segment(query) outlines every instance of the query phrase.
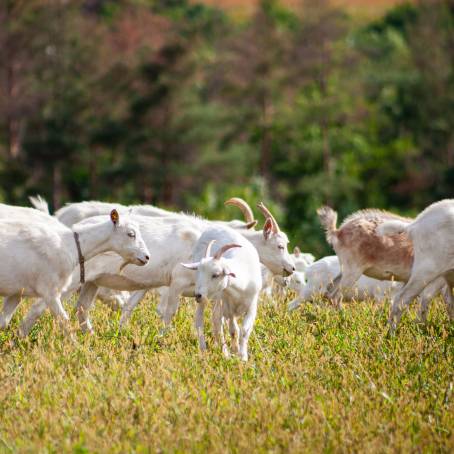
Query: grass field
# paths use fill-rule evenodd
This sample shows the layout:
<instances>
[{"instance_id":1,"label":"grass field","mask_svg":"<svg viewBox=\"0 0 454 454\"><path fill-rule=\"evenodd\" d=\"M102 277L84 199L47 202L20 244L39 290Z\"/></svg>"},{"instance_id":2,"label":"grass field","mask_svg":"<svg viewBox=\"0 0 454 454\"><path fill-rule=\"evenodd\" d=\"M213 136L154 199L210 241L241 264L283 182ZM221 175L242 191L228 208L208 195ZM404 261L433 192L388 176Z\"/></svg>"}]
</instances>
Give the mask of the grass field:
<instances>
[{"instance_id":1,"label":"grass field","mask_svg":"<svg viewBox=\"0 0 454 454\"><path fill-rule=\"evenodd\" d=\"M375 16L381 14L390 8L405 1L414 1L412 0L330 0L329 4L344 8L353 13L363 16ZM257 0L193 0L193 3L204 3L208 5L221 8L234 14L245 15L249 15L253 13L259 1ZM304 3L302 0L281 0L281 4L299 11Z\"/></svg>"},{"instance_id":2,"label":"grass field","mask_svg":"<svg viewBox=\"0 0 454 454\"><path fill-rule=\"evenodd\" d=\"M186 304L179 312L173 329L163 337L159 335L159 326L151 296L135 313L128 328L119 334L117 316L101 305L94 311L93 318L97 334L89 336L78 335L75 341L65 338L48 314L25 341L17 338L17 323L24 311L16 315L11 329L0 334L0 452L189 452L454 452L454 324L450 323L441 304L434 304L426 327L413 324L414 312L406 314L397 337L387 337L385 327L388 307L376 307L369 303L351 304L341 314L326 306L308 306L292 314L285 312L286 301L261 305L257 322L250 343L250 361L245 364L235 359L225 359L211 344L209 353L200 355L192 328L193 304Z\"/></svg>"}]
</instances>

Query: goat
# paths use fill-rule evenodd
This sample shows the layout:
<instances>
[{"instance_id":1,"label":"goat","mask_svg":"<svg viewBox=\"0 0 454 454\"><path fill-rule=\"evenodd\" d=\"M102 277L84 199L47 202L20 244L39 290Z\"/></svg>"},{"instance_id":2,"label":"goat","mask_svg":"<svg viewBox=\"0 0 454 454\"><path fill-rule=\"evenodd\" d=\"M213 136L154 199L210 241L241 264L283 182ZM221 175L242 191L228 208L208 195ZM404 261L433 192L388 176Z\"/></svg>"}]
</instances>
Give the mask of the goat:
<instances>
[{"instance_id":1,"label":"goat","mask_svg":"<svg viewBox=\"0 0 454 454\"><path fill-rule=\"evenodd\" d=\"M136 292L130 296L129 302L133 299L142 299L148 289L171 285L172 279L172 272L177 264L190 258L195 243L206 227L205 222L197 219L183 223L179 220L164 218L153 218L142 216L132 215L131 217L139 227L145 243L148 249L154 252L153 259L146 267L137 268L138 274L130 266L120 272L121 260L116 255L107 253L93 258L86 263L86 274L85 283L82 287L77 306L77 312L81 326L84 331L92 331L88 312L93 303L98 291L98 287L104 287L119 291L123 290ZM43 307L35 304L23 323L25 328L30 329L41 314ZM77 290L79 286L79 280L74 272L71 284L68 288L68 294ZM89 222L90 218L82 222Z\"/></svg>"},{"instance_id":2,"label":"goat","mask_svg":"<svg viewBox=\"0 0 454 454\"><path fill-rule=\"evenodd\" d=\"M307 267L314 263L315 259L314 255L313 255L309 253L302 253L299 247L295 246L293 253L291 256L295 265L295 267L296 271L300 272L304 272Z\"/></svg>"},{"instance_id":3,"label":"goat","mask_svg":"<svg viewBox=\"0 0 454 454\"><path fill-rule=\"evenodd\" d=\"M309 266L314 262L315 258L311 253L302 253L298 247L295 247L293 254L290 254L294 264L295 270L291 276L285 277L279 275L275 275L262 264L262 294L269 298L282 296L285 295L285 289L289 289L299 291L300 287L305 284L305 276L304 272L308 266Z\"/></svg>"},{"instance_id":4,"label":"goat","mask_svg":"<svg viewBox=\"0 0 454 454\"><path fill-rule=\"evenodd\" d=\"M55 212L55 216L61 222L69 227L87 218L103 214L108 214L114 207L121 213L127 213L141 216L160 217L178 217L182 219L193 216L180 212L173 212L150 205L135 205L127 206L105 202L97 201L83 201L85 202L71 203L67 204ZM232 198L225 203L228 205L234 205L239 207L245 216L246 222L238 220L230 221L216 221L223 225L227 225L234 228L253 228L257 223L250 208L244 200L237 198ZM33 206L38 209L49 214L48 204L40 195L28 198Z\"/></svg>"},{"instance_id":5,"label":"goat","mask_svg":"<svg viewBox=\"0 0 454 454\"><path fill-rule=\"evenodd\" d=\"M31 216L23 218L23 210L19 209L15 212L20 213L15 220L0 220L0 252L2 259L0 270L0 294L6 297L0 320L0 327L5 328L9 323L22 297L25 296L41 298L40 304L49 308L55 317L64 325L68 320L68 316L61 303L61 293L68 287L73 271L79 263L81 269L80 276L83 281L84 261L106 251L113 251L119 254L124 262L145 265L149 259L149 253L143 241L138 226L127 218L122 221L116 209L111 212L109 221L105 216L98 218L88 225L76 227L73 231L57 221ZM13 211L15 207L8 208Z\"/></svg>"},{"instance_id":6,"label":"goat","mask_svg":"<svg viewBox=\"0 0 454 454\"><path fill-rule=\"evenodd\" d=\"M428 286L432 286L441 279L448 284L448 290L443 294L447 301L448 315L452 321L454 317L454 308L452 290L454 283L454 199L447 199L430 205L413 220L397 219L383 223L378 229L378 233L384 240L397 237L408 237L413 246L414 258L409 278L404 286L393 299L389 322L392 333L396 329L402 315L403 309L408 306L415 297ZM425 318L430 300L426 300L423 304L422 312Z\"/></svg>"},{"instance_id":7,"label":"goat","mask_svg":"<svg viewBox=\"0 0 454 454\"><path fill-rule=\"evenodd\" d=\"M329 207L322 207L317 211L322 225L325 229L328 243L333 246L341 266L341 274L335 279L333 287L328 296L334 300L336 304L340 304L341 295L351 289L362 274L378 280L394 280L406 283L410 277L414 256L413 245L407 234L394 234L387 236L379 235L378 227L386 222L408 224L413 220L384 211L373 209L361 210L347 217L338 229L336 227L337 213ZM440 292L447 283L443 278L433 282L424 294L419 318L424 318L423 308L428 304L426 299Z\"/></svg>"},{"instance_id":8,"label":"goat","mask_svg":"<svg viewBox=\"0 0 454 454\"><path fill-rule=\"evenodd\" d=\"M14 206L0 203L0 219L13 220L24 220L22 221L32 220L41 221L47 223L52 223L56 225L61 225L58 220L50 215L44 211L28 207Z\"/></svg>"},{"instance_id":9,"label":"goat","mask_svg":"<svg viewBox=\"0 0 454 454\"><path fill-rule=\"evenodd\" d=\"M340 266L338 256L328 256L317 261L307 268L305 272L306 283L303 283L300 287L294 286L293 288L299 295L288 305L288 309L292 311L299 307L302 303L313 300L328 293L328 288L333 284L340 273ZM345 291L342 295L344 300L362 300L370 298L381 301L402 284L392 281L381 281L362 275L353 287Z\"/></svg>"},{"instance_id":10,"label":"goat","mask_svg":"<svg viewBox=\"0 0 454 454\"><path fill-rule=\"evenodd\" d=\"M186 215L185 222L180 218L151 218L134 216L140 226L144 240L150 250L154 251L153 261L141 270L125 269L123 273L118 272L119 267L118 258L108 254L96 258L87 263L87 277L78 301L78 314L82 329L90 331L91 325L88 316L88 312L94 301L99 286L120 290L135 291L122 309L121 326L126 324L134 308L142 299L148 289L168 286L168 296L161 306L165 325L169 324L178 307L180 295L194 296L194 285L192 273L178 264L190 260L193 247L204 230L213 226L212 222ZM292 274L294 267L287 250L288 240L267 208L261 203L260 208L266 219L265 225L262 231L243 229L238 231L256 247L261 261L276 273ZM36 305L23 322L30 329L45 308ZM73 276L72 291L78 287L77 277Z\"/></svg>"},{"instance_id":11,"label":"goat","mask_svg":"<svg viewBox=\"0 0 454 454\"><path fill-rule=\"evenodd\" d=\"M195 246L193 258L195 262L187 264L181 263L186 268L197 271L195 282L195 295L197 303L197 308L195 316L195 326L198 334L200 350L206 350L206 345L203 326L205 304L208 299L213 299L222 305L220 314L228 320L232 337L232 345L234 353L238 353L243 362L248 360L248 341L256 317L258 297L262 284L259 257L256 250L251 243L234 230L226 228L213 228L205 231L200 238ZM215 333L223 348L224 353L227 353L222 331L222 318L217 317L215 324ZM214 242L220 248L211 256L211 249ZM238 326L237 318L244 316L241 331Z\"/></svg>"},{"instance_id":12,"label":"goat","mask_svg":"<svg viewBox=\"0 0 454 454\"><path fill-rule=\"evenodd\" d=\"M151 205L137 205L127 206L97 201L86 201L88 202L71 203L58 210L55 215L61 222L70 227L75 223L94 216L108 213L114 206L118 208L120 212L142 216L146 216L180 220L182 222L194 220L195 216L182 213L171 212ZM249 206L245 201L239 198L232 198L225 202L226 205L237 206L242 212L245 218L245 222L239 220L227 221L213 221L221 225L226 225L236 228L244 228L249 229L254 228L257 223ZM110 306L114 302L115 306L119 305L128 296L132 298L131 301L137 303L142 299L146 292L141 292L141 297L138 295L131 296L125 291L121 294L111 289L101 289L96 295L101 301ZM30 201L36 208L49 213L47 202L41 196L30 197Z\"/></svg>"},{"instance_id":13,"label":"goat","mask_svg":"<svg viewBox=\"0 0 454 454\"><path fill-rule=\"evenodd\" d=\"M150 250L154 251L153 261L141 270L125 269L123 273L118 272L119 267L118 258L107 253L88 262L86 282L82 288L78 303L78 316L83 331L91 331L91 324L87 314L96 296L98 287L106 287L116 290L134 291L122 309L120 325L125 326L134 308L144 297L148 289L165 286L169 287L166 300L161 302L164 323L168 326L179 305L179 295L194 296L194 285L192 273L180 266L180 262L189 261L194 246L203 231L213 226L213 222L186 215L182 217L167 217L155 218L136 216L134 217L140 226L144 240ZM241 229L237 231L255 246L263 263L275 273L290 275L295 269L287 250L288 238L280 229L273 216L263 204L258 205L266 219L263 231ZM24 321L24 326L30 329L45 307L34 305ZM74 291L78 286L77 276L73 276L73 283L70 290Z\"/></svg>"},{"instance_id":14,"label":"goat","mask_svg":"<svg viewBox=\"0 0 454 454\"><path fill-rule=\"evenodd\" d=\"M258 207L266 219L263 231L259 231L247 229L238 230L238 232L252 244L256 249L260 258L260 262L266 266L273 274L288 276L292 274L295 270L293 262L287 250L288 244L288 238L286 234L281 231L277 222L271 213L263 203L259 203ZM180 266L180 270L176 275L168 294L168 298L165 308L163 319L165 325L170 324L171 320L178 309L179 305L179 300L178 295L183 294L187 296L192 296L194 291L194 285L193 276L189 273L183 271Z\"/></svg>"}]
</instances>

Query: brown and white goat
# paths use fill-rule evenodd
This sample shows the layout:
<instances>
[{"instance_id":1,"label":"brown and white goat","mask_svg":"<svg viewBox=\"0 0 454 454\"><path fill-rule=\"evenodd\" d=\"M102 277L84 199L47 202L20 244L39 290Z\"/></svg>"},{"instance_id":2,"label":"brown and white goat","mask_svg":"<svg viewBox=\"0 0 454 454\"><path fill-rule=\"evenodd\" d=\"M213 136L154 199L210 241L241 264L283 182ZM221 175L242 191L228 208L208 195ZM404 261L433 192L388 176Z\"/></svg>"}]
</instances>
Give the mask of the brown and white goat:
<instances>
[{"instance_id":1,"label":"brown and white goat","mask_svg":"<svg viewBox=\"0 0 454 454\"><path fill-rule=\"evenodd\" d=\"M393 280L407 282L410 277L414 259L414 253L412 241L406 232L398 233L382 237L376 229L382 224L391 221L398 221L408 224L412 219L402 217L388 212L375 209L360 210L347 217L338 229L336 226L337 222L337 213L329 207L324 206L317 210L320 221L325 230L328 243L333 246L341 266L341 273L337 277L328 295L336 304L340 304L342 293L353 287L362 274L380 280ZM433 282L423 293L423 302L420 316L425 319L426 300L432 299L441 289L446 282L441 279Z\"/></svg>"}]
</instances>

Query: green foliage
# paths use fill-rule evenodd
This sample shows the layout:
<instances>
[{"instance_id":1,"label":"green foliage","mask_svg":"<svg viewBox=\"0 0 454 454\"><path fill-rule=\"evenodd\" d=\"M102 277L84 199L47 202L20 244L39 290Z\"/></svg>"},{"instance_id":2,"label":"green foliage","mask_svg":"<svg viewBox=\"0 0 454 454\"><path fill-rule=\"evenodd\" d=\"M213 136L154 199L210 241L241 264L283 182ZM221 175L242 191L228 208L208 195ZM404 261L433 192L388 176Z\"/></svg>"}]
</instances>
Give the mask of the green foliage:
<instances>
[{"instance_id":1,"label":"green foliage","mask_svg":"<svg viewBox=\"0 0 454 454\"><path fill-rule=\"evenodd\" d=\"M234 213L222 207L224 198L243 195L253 206L260 197L270 203L294 243L321 256L329 252L314 211L325 202L338 210L341 218L355 209L374 206L414 214L436 199L452 196L454 185L454 93L452 57L454 13L448 1L405 3L368 22L361 22L325 1L306 0L292 10L277 0L261 0L253 14L238 22L219 8L186 0L83 0L68 2L10 0L0 11L0 195L8 203L26 203L28 194L42 193L56 209L65 202L91 198L156 204L224 219Z\"/></svg>"}]
</instances>

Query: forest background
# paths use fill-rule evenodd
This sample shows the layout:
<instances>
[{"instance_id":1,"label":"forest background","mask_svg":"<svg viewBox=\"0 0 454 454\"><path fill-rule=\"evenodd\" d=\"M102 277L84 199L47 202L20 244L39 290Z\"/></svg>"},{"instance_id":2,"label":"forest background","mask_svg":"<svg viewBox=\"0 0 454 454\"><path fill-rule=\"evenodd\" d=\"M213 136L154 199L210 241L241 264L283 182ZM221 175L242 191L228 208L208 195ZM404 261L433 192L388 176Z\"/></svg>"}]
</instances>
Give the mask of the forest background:
<instances>
[{"instance_id":1,"label":"forest background","mask_svg":"<svg viewBox=\"0 0 454 454\"><path fill-rule=\"evenodd\" d=\"M429 0L406 3L391 0L221 1L155 0L1 0L0 5L0 200L14 204L28 204L28 195L43 194L54 210L69 201L97 199L131 203L150 203L169 208L192 211L211 218L230 219L239 215L222 204L229 196L241 196L252 204L263 199L271 206L294 244L319 256L328 252L314 209L326 202L339 211L341 217L363 207L377 207L412 215L437 199L454 196L454 96L453 73L454 41L454 2L450 0Z\"/></svg>"}]
</instances>

